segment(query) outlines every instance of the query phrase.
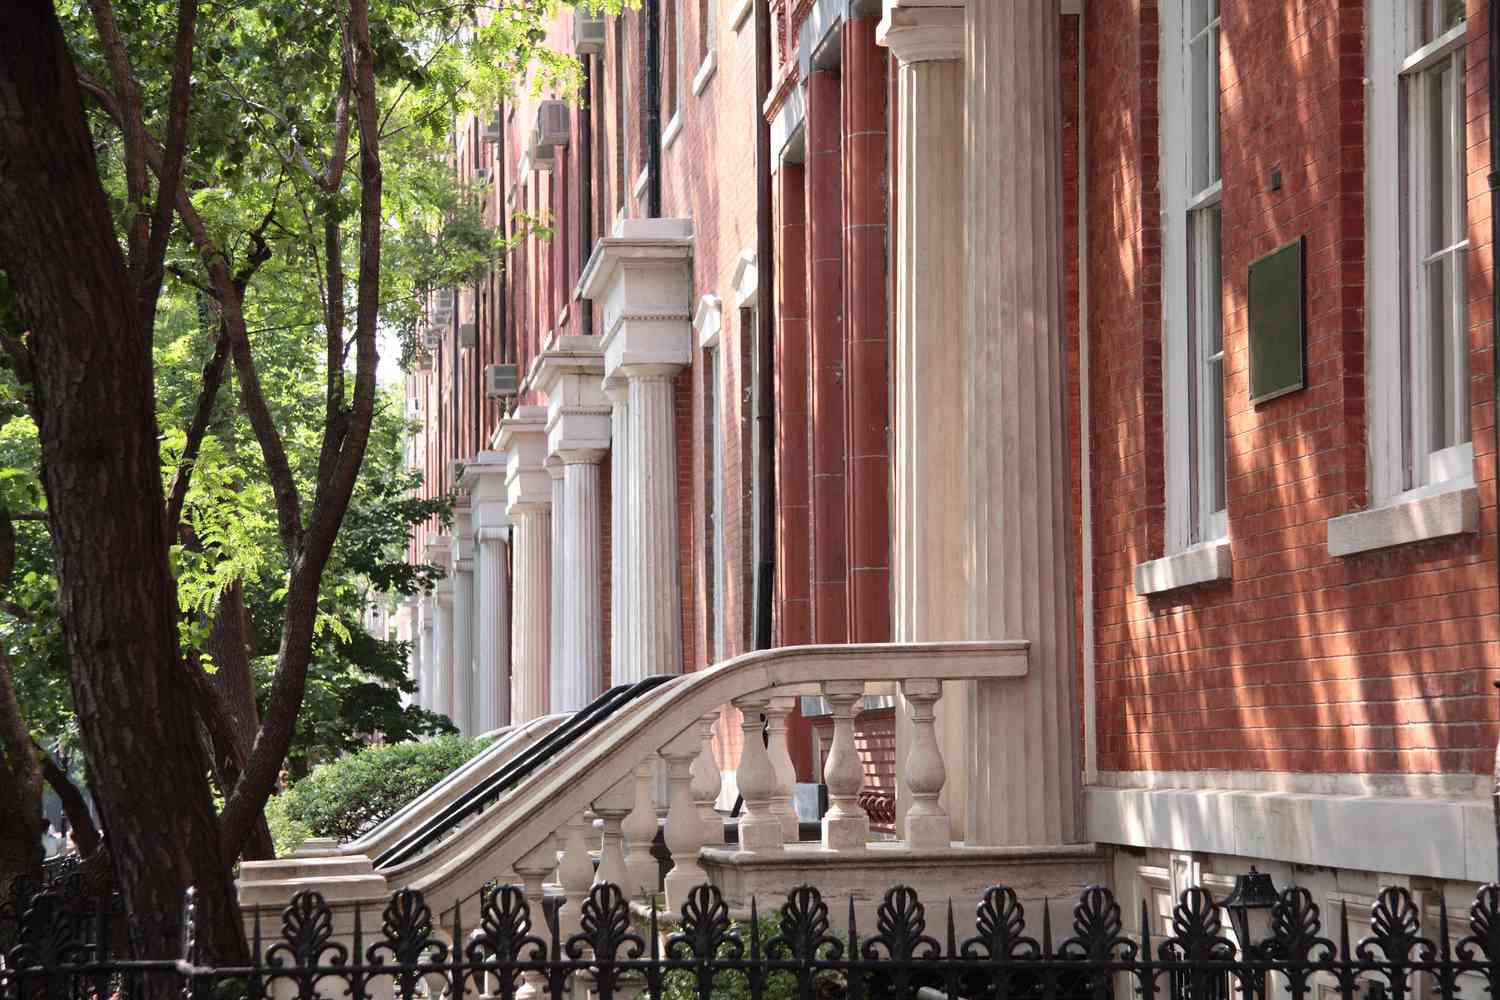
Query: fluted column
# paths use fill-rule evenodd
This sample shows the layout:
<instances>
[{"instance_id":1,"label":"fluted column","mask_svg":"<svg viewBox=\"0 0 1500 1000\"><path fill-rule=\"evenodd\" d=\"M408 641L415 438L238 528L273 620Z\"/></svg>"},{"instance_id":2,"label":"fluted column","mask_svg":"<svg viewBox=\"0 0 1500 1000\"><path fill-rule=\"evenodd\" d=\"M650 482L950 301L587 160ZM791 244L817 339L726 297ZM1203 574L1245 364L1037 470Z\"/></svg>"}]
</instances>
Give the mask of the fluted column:
<instances>
[{"instance_id":1,"label":"fluted column","mask_svg":"<svg viewBox=\"0 0 1500 1000\"><path fill-rule=\"evenodd\" d=\"M512 710L516 722L526 722L548 713L549 703L551 630L552 544L552 520L549 507L537 506L518 509L512 505L511 515L515 522L515 561L516 583L514 597Z\"/></svg>"},{"instance_id":2,"label":"fluted column","mask_svg":"<svg viewBox=\"0 0 1500 1000\"><path fill-rule=\"evenodd\" d=\"M475 736L474 659L474 568L471 506L459 503L454 510L453 574L453 630L452 711L449 716L464 737Z\"/></svg>"},{"instance_id":3,"label":"fluted column","mask_svg":"<svg viewBox=\"0 0 1500 1000\"><path fill-rule=\"evenodd\" d=\"M463 485L470 492L473 515L475 579L474 611L475 621L475 731L481 734L511 724L510 664L511 654L509 577L509 522L506 493L506 454L494 451L482 451L465 467Z\"/></svg>"},{"instance_id":4,"label":"fluted column","mask_svg":"<svg viewBox=\"0 0 1500 1000\"><path fill-rule=\"evenodd\" d=\"M893 595L893 639L902 642L965 638L968 634L969 550L967 464L962 442L968 361L962 332L967 269L964 251L964 204L955 194L963 189L965 173L962 140L964 126L963 3L936 6L891 0L876 36L898 59L896 254L895 397ZM952 684L940 704L938 728L949 761L966 752L968 684ZM945 787L946 802L962 803L968 776L957 768ZM909 706L903 704L897 718L898 746L908 746L913 733ZM955 838L962 835L962 808L949 808ZM898 812L910 803L910 790L898 784Z\"/></svg>"},{"instance_id":5,"label":"fluted column","mask_svg":"<svg viewBox=\"0 0 1500 1000\"><path fill-rule=\"evenodd\" d=\"M551 563L553 570L551 575L550 602L548 711L560 711L558 699L564 689L569 668L565 654L564 624L566 548L565 527L565 485L563 479L563 466L560 458L550 457L545 466L551 482Z\"/></svg>"},{"instance_id":6,"label":"fluted column","mask_svg":"<svg viewBox=\"0 0 1500 1000\"><path fill-rule=\"evenodd\" d=\"M511 724L510 684L509 597L506 573L509 551L504 528L481 529L476 542L476 574L475 611L477 624L476 635L476 677L478 682L476 731L482 734Z\"/></svg>"},{"instance_id":7,"label":"fluted column","mask_svg":"<svg viewBox=\"0 0 1500 1000\"><path fill-rule=\"evenodd\" d=\"M425 710L432 710L433 654L433 613L434 598L430 594L419 602L418 642L419 662L417 705Z\"/></svg>"},{"instance_id":8,"label":"fluted column","mask_svg":"<svg viewBox=\"0 0 1500 1000\"><path fill-rule=\"evenodd\" d=\"M972 844L1068 844L1081 838L1069 465L1066 411L1065 323L1062 308L1061 123L1058 6L1050 0L968 0L966 25L967 179L963 208L970 247L965 379L968 386L969 524L974 572L970 592L971 637L1029 639L1031 670L1022 681L979 681L973 711L986 725L976 727L968 749L973 774L966 834Z\"/></svg>"},{"instance_id":9,"label":"fluted column","mask_svg":"<svg viewBox=\"0 0 1500 1000\"><path fill-rule=\"evenodd\" d=\"M403 705L420 704L421 690L421 641L420 598L412 597L406 601L406 634L404 638L409 642L408 677L418 688L414 696L402 696Z\"/></svg>"},{"instance_id":10,"label":"fluted column","mask_svg":"<svg viewBox=\"0 0 1500 1000\"><path fill-rule=\"evenodd\" d=\"M564 657L570 671L562 680L562 692L553 691L553 711L575 711L603 692L603 669L602 544L598 453L569 451L564 457L564 549L566 564L562 574L567 590L564 600Z\"/></svg>"},{"instance_id":11,"label":"fluted column","mask_svg":"<svg viewBox=\"0 0 1500 1000\"><path fill-rule=\"evenodd\" d=\"M512 715L515 722L526 722L547 713L549 706L553 553L550 479L544 467L546 455L545 409L534 406L520 406L501 425L498 444L506 453L507 512L513 524L512 671Z\"/></svg>"},{"instance_id":12,"label":"fluted column","mask_svg":"<svg viewBox=\"0 0 1500 1000\"><path fill-rule=\"evenodd\" d=\"M673 378L678 366L637 365L627 368L629 417L630 485L636 541L633 566L626 568L628 582L635 590L632 612L638 643L634 654L642 677L683 672L677 483L677 457Z\"/></svg>"},{"instance_id":13,"label":"fluted column","mask_svg":"<svg viewBox=\"0 0 1500 1000\"><path fill-rule=\"evenodd\" d=\"M453 720L454 713L453 698L454 685L453 670L453 656L454 588L452 579L444 579L437 584L434 623L434 674L432 710Z\"/></svg>"},{"instance_id":14,"label":"fluted column","mask_svg":"<svg viewBox=\"0 0 1500 1000\"><path fill-rule=\"evenodd\" d=\"M634 539L633 533L620 529L631 522L626 512L630 493L626 485L629 466L627 437L628 421L628 387L623 377L612 377L604 381L603 389L611 405L611 524L614 528L611 535L611 599L610 656L612 679L615 685L636 680L640 677L625 643L628 633L626 623L632 619L633 590L625 585L625 567L631 564Z\"/></svg>"}]
</instances>

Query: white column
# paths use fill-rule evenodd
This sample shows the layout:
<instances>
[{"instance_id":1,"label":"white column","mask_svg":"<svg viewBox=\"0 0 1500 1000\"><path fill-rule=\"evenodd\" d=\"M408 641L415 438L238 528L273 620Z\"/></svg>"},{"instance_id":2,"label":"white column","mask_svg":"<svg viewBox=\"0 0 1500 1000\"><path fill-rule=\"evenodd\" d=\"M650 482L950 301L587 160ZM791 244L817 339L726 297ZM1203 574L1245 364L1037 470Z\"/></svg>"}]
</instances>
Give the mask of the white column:
<instances>
[{"instance_id":1,"label":"white column","mask_svg":"<svg viewBox=\"0 0 1500 1000\"><path fill-rule=\"evenodd\" d=\"M634 529L633 565L626 567L626 583L634 592L631 624L636 635L635 662L642 677L683 672L676 431L673 378L678 366L642 365L624 368L628 384L630 470L628 474L633 520L626 530Z\"/></svg>"},{"instance_id":2,"label":"white column","mask_svg":"<svg viewBox=\"0 0 1500 1000\"><path fill-rule=\"evenodd\" d=\"M481 451L464 469L464 487L470 491L475 535L475 618L476 732L482 734L511 723L511 628L508 584L510 519L507 510L506 485L506 454L494 451Z\"/></svg>"},{"instance_id":3,"label":"white column","mask_svg":"<svg viewBox=\"0 0 1500 1000\"><path fill-rule=\"evenodd\" d=\"M562 461L550 456L545 466L551 481L551 519L550 523L552 575L550 583L548 712L566 711L560 706L570 671L564 650L564 612L566 581L565 499Z\"/></svg>"},{"instance_id":4,"label":"white column","mask_svg":"<svg viewBox=\"0 0 1500 1000\"><path fill-rule=\"evenodd\" d=\"M612 683L618 685L640 679L639 671L632 660L626 639L629 634L625 623L632 620L633 592L625 583L625 567L630 565L634 534L621 529L632 521L627 514L629 460L627 440L628 418L628 388L622 376L604 380L604 391L611 403L611 612L610 642Z\"/></svg>"},{"instance_id":5,"label":"white column","mask_svg":"<svg viewBox=\"0 0 1500 1000\"><path fill-rule=\"evenodd\" d=\"M967 181L963 205L969 255L965 379L970 399L966 435L969 464L972 638L1029 639L1031 668L1023 680L978 682L974 714L980 720L968 748L973 774L965 832L970 843L1004 845L1073 843L1081 839L1072 550L1062 287L1060 44L1057 5L1051 0L968 0L966 25Z\"/></svg>"},{"instance_id":6,"label":"white column","mask_svg":"<svg viewBox=\"0 0 1500 1000\"><path fill-rule=\"evenodd\" d=\"M508 514L514 525L512 646L512 713L515 722L527 722L547 713L551 642L552 564L551 484L546 469L545 409L534 406L521 406L500 425L499 444L507 453L506 475Z\"/></svg>"},{"instance_id":7,"label":"white column","mask_svg":"<svg viewBox=\"0 0 1500 1000\"><path fill-rule=\"evenodd\" d=\"M943 5L890 0L877 37L898 59L896 280L895 383L893 607L893 637L902 643L968 637L969 548L966 457L960 438L966 419L964 391L968 360L962 337L967 270L964 241L957 236L964 231L964 155L963 0ZM969 684L951 684L941 704L938 728L949 760L965 752ZM897 714L898 754L912 737L910 706L903 703ZM946 785L947 802L963 802L968 775L956 772ZM955 838L962 835L962 807L949 809ZM898 815L910 805L910 790L898 783Z\"/></svg>"},{"instance_id":8,"label":"white column","mask_svg":"<svg viewBox=\"0 0 1500 1000\"><path fill-rule=\"evenodd\" d=\"M552 527L549 507L538 505L518 508L512 505L511 514L514 521L516 583L514 591L512 712L516 722L526 722L547 714L549 683Z\"/></svg>"},{"instance_id":9,"label":"white column","mask_svg":"<svg viewBox=\"0 0 1500 1000\"><path fill-rule=\"evenodd\" d=\"M433 597L429 595L418 601L418 633L416 642L418 671L417 678L418 684L417 703L423 710L431 710L432 674Z\"/></svg>"},{"instance_id":10,"label":"white column","mask_svg":"<svg viewBox=\"0 0 1500 1000\"><path fill-rule=\"evenodd\" d=\"M454 510L453 574L454 611L453 618L453 680L450 717L464 737L475 736L474 633L474 569L471 507L467 504L458 504Z\"/></svg>"},{"instance_id":11,"label":"white column","mask_svg":"<svg viewBox=\"0 0 1500 1000\"><path fill-rule=\"evenodd\" d=\"M452 719L454 715L453 698L453 654L454 588L452 578L446 578L437 584L435 606L433 647L434 655L433 711Z\"/></svg>"},{"instance_id":12,"label":"white column","mask_svg":"<svg viewBox=\"0 0 1500 1000\"><path fill-rule=\"evenodd\" d=\"M621 683L656 674L675 674L683 671L681 570L679 560L676 425L673 376L691 361L692 222L685 219L628 219L616 227L616 234L599 240L580 280L580 293L603 307L603 333L600 339L607 385L626 383L626 413L613 413L617 441L623 437L623 475L611 487L627 496L613 511L612 538L627 545L618 580L628 608L617 612L623 632L615 649L624 649L623 668L615 673Z\"/></svg>"}]
</instances>

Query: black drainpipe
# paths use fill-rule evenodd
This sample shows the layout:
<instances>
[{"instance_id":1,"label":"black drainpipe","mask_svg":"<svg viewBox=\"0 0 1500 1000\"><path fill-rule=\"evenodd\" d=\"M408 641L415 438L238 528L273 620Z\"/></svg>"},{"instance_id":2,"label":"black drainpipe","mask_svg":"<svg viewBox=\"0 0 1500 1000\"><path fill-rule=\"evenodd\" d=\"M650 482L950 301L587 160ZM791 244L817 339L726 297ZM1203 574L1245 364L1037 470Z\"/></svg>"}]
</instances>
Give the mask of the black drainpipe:
<instances>
[{"instance_id":1,"label":"black drainpipe","mask_svg":"<svg viewBox=\"0 0 1500 1000\"><path fill-rule=\"evenodd\" d=\"M754 0L755 56L756 257L757 279L754 384L754 537L755 559L753 642L755 650L772 647L772 612L775 566L774 393L774 237L772 223L772 178L770 158L770 129L763 110L771 88L771 38L768 0Z\"/></svg>"},{"instance_id":2,"label":"black drainpipe","mask_svg":"<svg viewBox=\"0 0 1500 1000\"><path fill-rule=\"evenodd\" d=\"M578 117L579 141L579 267L591 257L593 238L592 224L593 218L592 116L595 105L593 86L595 56L589 53L582 60L582 100ZM593 335L593 301L585 296L579 300L581 332L585 335Z\"/></svg>"},{"instance_id":3,"label":"black drainpipe","mask_svg":"<svg viewBox=\"0 0 1500 1000\"><path fill-rule=\"evenodd\" d=\"M1500 59L1500 0L1491 0L1487 6L1488 54L1487 78L1489 94L1490 168L1488 179L1491 201L1491 253L1500 245L1500 200L1496 197L1500 189L1500 144L1494 140L1497 122L1500 118ZM1491 310L1492 400L1500 384L1500 283L1492 276L1492 295ZM1500 743L1497 743L1492 796L1497 843L1497 861L1496 880L1500 882ZM1500 420L1493 420L1493 433L1495 437L1496 455L1500 457ZM1500 559L1496 560L1496 583L1500 588Z\"/></svg>"},{"instance_id":4,"label":"black drainpipe","mask_svg":"<svg viewBox=\"0 0 1500 1000\"><path fill-rule=\"evenodd\" d=\"M647 171L646 213L648 218L659 218L662 214L662 187L660 174L662 146L661 100L660 89L661 75L660 0L645 0L644 12L646 36L645 91Z\"/></svg>"}]
</instances>

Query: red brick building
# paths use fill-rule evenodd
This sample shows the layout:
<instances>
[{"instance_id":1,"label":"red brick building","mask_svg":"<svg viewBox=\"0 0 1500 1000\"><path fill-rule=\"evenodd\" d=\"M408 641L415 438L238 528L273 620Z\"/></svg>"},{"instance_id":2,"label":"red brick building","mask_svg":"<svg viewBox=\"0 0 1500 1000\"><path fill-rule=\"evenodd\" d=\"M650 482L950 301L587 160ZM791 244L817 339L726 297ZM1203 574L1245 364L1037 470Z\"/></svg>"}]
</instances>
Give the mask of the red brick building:
<instances>
[{"instance_id":1,"label":"red brick building","mask_svg":"<svg viewBox=\"0 0 1500 1000\"><path fill-rule=\"evenodd\" d=\"M612 684L709 667L755 647L757 561L774 563L768 610L776 645L1028 639L1032 666L1025 680L948 683L937 708L952 840L991 848L1100 845L1120 893L1152 898L1258 866L1364 910L1372 886L1398 879L1430 892L1494 878L1494 826L1485 796L1496 748L1497 586L1488 33L1486 0L770 0L768 88L758 95L751 0L655 0L615 18L563 14L548 41L583 60L581 92L520 98L455 128L454 163L516 245L477 286L433 297L431 348L408 387L423 426L410 449L432 493L464 487L447 589L409 612L424 700L473 732L581 705ZM911 796L893 784L912 735L910 703L873 688L863 704L868 808L899 837ZM799 782L815 782L822 762L810 716L829 707L806 698L791 712L787 741ZM757 359L772 364L772 477L757 481ZM721 724L716 748L730 805L741 730ZM517 392L486 394L487 366L516 364ZM774 531L757 534L756 503L774 496ZM445 550L423 537L414 558Z\"/></svg>"}]
</instances>

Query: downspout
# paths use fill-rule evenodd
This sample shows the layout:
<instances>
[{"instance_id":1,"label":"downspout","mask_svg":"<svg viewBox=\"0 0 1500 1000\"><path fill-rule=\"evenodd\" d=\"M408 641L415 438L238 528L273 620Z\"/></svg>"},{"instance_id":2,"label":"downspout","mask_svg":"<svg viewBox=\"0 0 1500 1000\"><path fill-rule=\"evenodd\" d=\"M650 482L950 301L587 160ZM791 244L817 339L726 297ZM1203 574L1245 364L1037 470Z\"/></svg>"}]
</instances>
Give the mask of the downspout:
<instances>
[{"instance_id":1,"label":"downspout","mask_svg":"<svg viewBox=\"0 0 1500 1000\"><path fill-rule=\"evenodd\" d=\"M580 261L588 261L592 251L593 182L592 115L595 104L593 85L595 55L589 54L582 59L582 87L583 101L578 119L579 137L578 141L579 163L579 227ZM579 297L580 328L582 335L593 335L593 300L587 297Z\"/></svg>"},{"instance_id":2,"label":"downspout","mask_svg":"<svg viewBox=\"0 0 1500 1000\"><path fill-rule=\"evenodd\" d=\"M754 385L754 575L753 649L766 649L772 646L772 612L775 566L774 416L775 396L773 370L775 358L774 335L774 238L772 222L772 177L770 157L770 128L763 111L771 89L771 41L769 0L754 0L755 62L756 269L757 279Z\"/></svg>"},{"instance_id":3,"label":"downspout","mask_svg":"<svg viewBox=\"0 0 1500 1000\"><path fill-rule=\"evenodd\" d=\"M660 0L644 0L644 14L646 25L645 94L647 169L646 213L648 218L661 218L662 212L661 156L662 150L661 97L660 91L661 73Z\"/></svg>"},{"instance_id":4,"label":"downspout","mask_svg":"<svg viewBox=\"0 0 1500 1000\"><path fill-rule=\"evenodd\" d=\"M1493 141L1496 125L1500 117L1500 72L1496 67L1500 62L1500 0L1491 0L1487 5L1488 55L1487 79L1489 100L1490 164L1488 179L1491 202L1491 253L1500 245L1500 209L1497 205L1497 193L1500 189L1500 145ZM1492 275L1491 331L1492 381L1491 396L1500 386L1500 283ZM1497 743L1492 794L1492 803L1497 844L1496 882L1500 884L1500 743ZM1492 420L1496 448L1495 455L1500 458L1500 420ZM1500 589L1500 560L1496 561L1496 584Z\"/></svg>"}]
</instances>

